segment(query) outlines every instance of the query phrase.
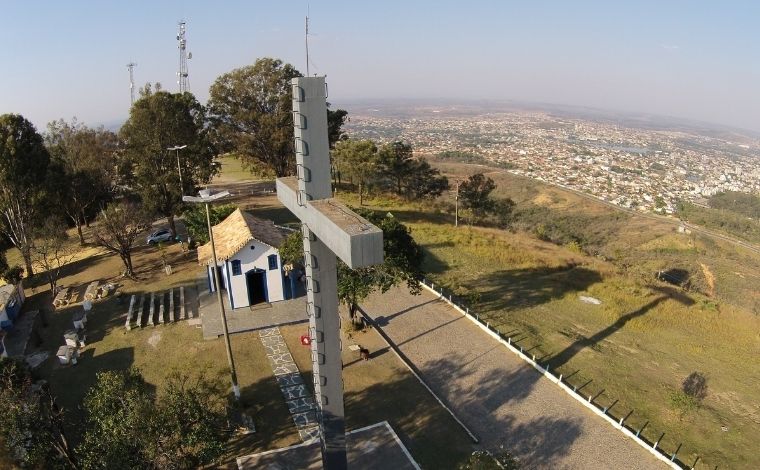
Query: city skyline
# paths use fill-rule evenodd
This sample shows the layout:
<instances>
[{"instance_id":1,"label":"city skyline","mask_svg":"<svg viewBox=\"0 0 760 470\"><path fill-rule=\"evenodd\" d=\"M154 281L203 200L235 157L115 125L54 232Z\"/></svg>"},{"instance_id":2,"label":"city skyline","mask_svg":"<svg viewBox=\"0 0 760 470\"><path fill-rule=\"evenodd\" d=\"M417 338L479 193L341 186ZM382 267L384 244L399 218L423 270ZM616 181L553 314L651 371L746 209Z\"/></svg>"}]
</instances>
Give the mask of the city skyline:
<instances>
[{"instance_id":1,"label":"city skyline","mask_svg":"<svg viewBox=\"0 0 760 470\"><path fill-rule=\"evenodd\" d=\"M760 7L737 1L728 7L675 1L666 5L650 2L627 6L593 2L569 5L558 2L535 5L488 2L470 3L466 9L455 3L359 5L348 2L301 2L285 5L227 3L223 9L196 2L135 3L130 5L85 3L72 4L3 2L0 37L6 47L0 50L0 60L6 72L0 75L0 111L24 114L42 130L48 121L76 116L87 124L112 123L126 118L129 106L128 63L134 61L137 88L148 82L161 82L165 90L175 92L178 63L176 36L178 20L187 21L190 90L204 103L211 83L221 74L253 62L260 57L279 57L305 73L304 20L308 8L310 19L311 73L327 74L333 104L364 100L420 99L503 100L546 103L676 117L760 131L760 93L754 87L760 68L751 58L757 55L760 43L751 23Z\"/></svg>"}]
</instances>

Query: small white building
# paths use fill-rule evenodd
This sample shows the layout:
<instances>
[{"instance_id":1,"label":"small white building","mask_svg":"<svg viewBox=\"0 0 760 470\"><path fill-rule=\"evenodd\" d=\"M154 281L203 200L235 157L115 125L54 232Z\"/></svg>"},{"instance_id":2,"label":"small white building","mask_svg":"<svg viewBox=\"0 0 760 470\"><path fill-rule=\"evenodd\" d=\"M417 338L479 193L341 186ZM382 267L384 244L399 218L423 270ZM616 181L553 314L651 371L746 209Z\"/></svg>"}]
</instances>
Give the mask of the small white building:
<instances>
[{"instance_id":1,"label":"small white building","mask_svg":"<svg viewBox=\"0 0 760 470\"><path fill-rule=\"evenodd\" d=\"M221 290L225 291L231 309L246 307L261 303L282 301L290 297L290 282L286 280L286 275L277 248L288 234L272 222L257 218L238 209L219 224L213 227L213 231L218 265L215 272L220 276ZM213 261L210 242L198 248L198 263L207 266L207 279L209 290L215 292Z\"/></svg>"},{"instance_id":2,"label":"small white building","mask_svg":"<svg viewBox=\"0 0 760 470\"><path fill-rule=\"evenodd\" d=\"M7 284L0 287L0 330L10 330L15 322L20 313L22 305L25 299L25 294L21 283L17 286Z\"/></svg>"}]
</instances>

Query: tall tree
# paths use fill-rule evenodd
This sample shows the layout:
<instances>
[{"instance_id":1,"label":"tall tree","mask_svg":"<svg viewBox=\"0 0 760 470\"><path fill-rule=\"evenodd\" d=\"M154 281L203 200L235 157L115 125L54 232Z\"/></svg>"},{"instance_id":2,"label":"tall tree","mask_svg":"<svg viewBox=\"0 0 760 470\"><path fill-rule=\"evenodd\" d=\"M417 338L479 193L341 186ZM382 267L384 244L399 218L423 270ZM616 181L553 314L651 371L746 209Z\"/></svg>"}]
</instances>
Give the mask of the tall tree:
<instances>
[{"instance_id":1,"label":"tall tree","mask_svg":"<svg viewBox=\"0 0 760 470\"><path fill-rule=\"evenodd\" d=\"M34 272L31 253L34 244L35 232L39 224L40 215L43 211L47 202L46 183L50 157L42 138L31 123L19 114L5 114L0 117L0 211L3 220L0 229L3 233L19 250L24 260L27 276L31 276Z\"/></svg>"},{"instance_id":2,"label":"tall tree","mask_svg":"<svg viewBox=\"0 0 760 470\"><path fill-rule=\"evenodd\" d=\"M495 201L490 196L492 192L496 187L495 181L481 173L477 173L470 176L466 181L462 182L459 188L459 195L463 208L471 211L475 218L479 218L494 210L495 206Z\"/></svg>"},{"instance_id":3,"label":"tall tree","mask_svg":"<svg viewBox=\"0 0 760 470\"><path fill-rule=\"evenodd\" d=\"M23 360L11 359L0 359L0 430L0 453L25 468L75 468L76 461L65 434L63 424L63 410L57 405L46 384L34 383L31 373Z\"/></svg>"},{"instance_id":4,"label":"tall tree","mask_svg":"<svg viewBox=\"0 0 760 470\"><path fill-rule=\"evenodd\" d=\"M269 58L259 58L253 65L235 69L218 77L211 87L208 105L215 141L222 150L234 153L248 169L262 169L278 176L295 174L291 79L303 76L295 67L279 59ZM338 109L334 111L328 110L328 135L331 146L344 136L342 127L347 118L347 111Z\"/></svg>"},{"instance_id":5,"label":"tall tree","mask_svg":"<svg viewBox=\"0 0 760 470\"><path fill-rule=\"evenodd\" d=\"M147 210L165 216L173 235L177 235L174 219L182 205L181 199L183 194L194 194L199 185L208 183L216 171L213 163L214 149L210 142L206 125L205 110L191 93L171 94L163 91L153 92L146 90L142 98L135 102L130 112L130 117L121 129L120 134L125 146L125 156L133 164L134 184ZM178 153L166 149L178 145L187 145Z\"/></svg>"},{"instance_id":6,"label":"tall tree","mask_svg":"<svg viewBox=\"0 0 760 470\"><path fill-rule=\"evenodd\" d=\"M412 144L396 141L382 146L378 152L378 167L379 173L386 181L386 185L392 189L397 195L411 199L437 197L448 188L448 181L445 176L441 176L439 170L432 168L426 160L414 158Z\"/></svg>"},{"instance_id":7,"label":"tall tree","mask_svg":"<svg viewBox=\"0 0 760 470\"><path fill-rule=\"evenodd\" d=\"M391 186L397 195L401 195L403 183L413 170L414 166L413 153L412 145L398 141L383 145L378 152L378 165L384 177L391 181Z\"/></svg>"},{"instance_id":8,"label":"tall tree","mask_svg":"<svg viewBox=\"0 0 760 470\"><path fill-rule=\"evenodd\" d=\"M52 215L47 218L39 231L39 235L33 250L33 261L44 273L45 277L48 281L51 291L55 293L58 280L62 269L74 259L76 253L69 242L69 238L66 231L66 226L60 218Z\"/></svg>"},{"instance_id":9,"label":"tall tree","mask_svg":"<svg viewBox=\"0 0 760 470\"><path fill-rule=\"evenodd\" d=\"M140 234L150 227L150 219L138 204L123 201L118 203L113 203L103 210L98 218L99 223L94 233L97 244L118 255L124 264L125 269L124 276L134 278L134 272L131 255L133 249Z\"/></svg>"},{"instance_id":10,"label":"tall tree","mask_svg":"<svg viewBox=\"0 0 760 470\"><path fill-rule=\"evenodd\" d=\"M48 124L48 130L45 136L45 142L60 174L55 179L61 194L60 204L67 216L76 227L81 246L85 243L82 227L93 214L92 209L107 202L112 196L118 180L118 163L117 159L118 141L116 134L101 127L93 129L79 123L74 119L70 123L61 119Z\"/></svg>"},{"instance_id":11,"label":"tall tree","mask_svg":"<svg viewBox=\"0 0 760 470\"><path fill-rule=\"evenodd\" d=\"M333 152L333 157L340 171L349 177L352 182L358 185L361 206L363 203L363 196L365 187L376 178L378 170L377 151L376 145L371 140L345 140L337 143Z\"/></svg>"}]
</instances>

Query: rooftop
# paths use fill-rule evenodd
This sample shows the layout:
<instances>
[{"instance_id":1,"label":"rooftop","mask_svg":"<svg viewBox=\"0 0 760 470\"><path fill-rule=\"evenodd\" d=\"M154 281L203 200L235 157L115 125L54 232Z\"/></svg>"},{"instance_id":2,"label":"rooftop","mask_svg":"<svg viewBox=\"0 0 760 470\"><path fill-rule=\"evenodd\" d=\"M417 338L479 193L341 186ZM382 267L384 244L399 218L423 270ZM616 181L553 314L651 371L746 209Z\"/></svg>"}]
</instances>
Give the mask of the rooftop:
<instances>
[{"instance_id":1,"label":"rooftop","mask_svg":"<svg viewBox=\"0 0 760 470\"><path fill-rule=\"evenodd\" d=\"M273 222L257 218L246 212L237 209L223 221L212 228L216 249L217 260L226 260L232 257L252 240L255 240L273 247L277 248L286 237L285 231L275 226ZM210 242L198 248L198 264L208 264L212 259L211 246Z\"/></svg>"}]
</instances>

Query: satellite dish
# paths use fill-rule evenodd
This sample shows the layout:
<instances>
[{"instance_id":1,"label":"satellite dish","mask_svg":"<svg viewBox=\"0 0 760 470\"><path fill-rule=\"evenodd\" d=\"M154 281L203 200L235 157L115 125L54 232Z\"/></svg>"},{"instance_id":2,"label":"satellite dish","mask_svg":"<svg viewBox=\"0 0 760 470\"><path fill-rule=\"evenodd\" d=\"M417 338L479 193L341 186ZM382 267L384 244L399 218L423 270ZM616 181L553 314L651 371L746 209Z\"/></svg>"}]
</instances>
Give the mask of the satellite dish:
<instances>
[{"instance_id":1,"label":"satellite dish","mask_svg":"<svg viewBox=\"0 0 760 470\"><path fill-rule=\"evenodd\" d=\"M188 55L188 59L192 59L192 52L189 52Z\"/></svg>"}]
</instances>

